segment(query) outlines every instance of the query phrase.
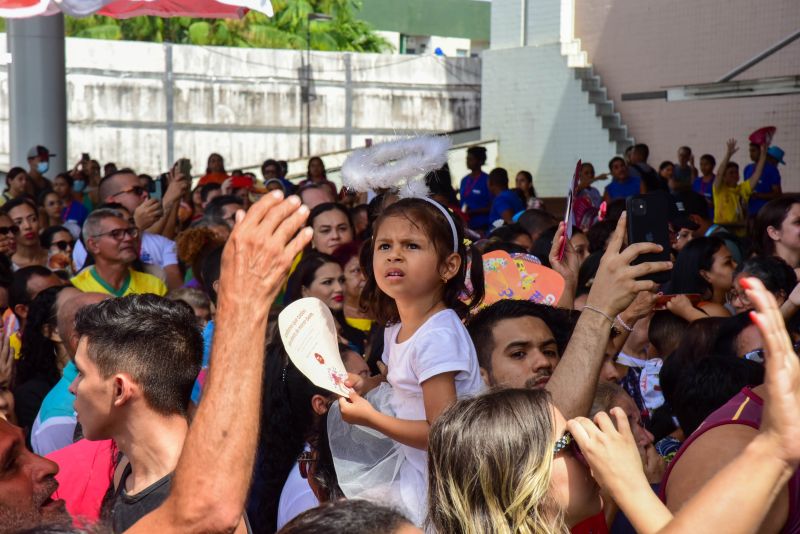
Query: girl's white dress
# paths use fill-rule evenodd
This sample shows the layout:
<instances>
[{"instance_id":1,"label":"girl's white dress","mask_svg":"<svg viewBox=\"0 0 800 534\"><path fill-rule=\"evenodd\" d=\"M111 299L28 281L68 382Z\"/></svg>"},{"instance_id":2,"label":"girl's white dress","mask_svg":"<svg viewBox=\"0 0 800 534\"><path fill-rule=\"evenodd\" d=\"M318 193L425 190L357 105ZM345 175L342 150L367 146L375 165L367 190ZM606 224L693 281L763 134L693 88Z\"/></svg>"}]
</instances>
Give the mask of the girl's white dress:
<instances>
[{"instance_id":1,"label":"girl's white dress","mask_svg":"<svg viewBox=\"0 0 800 534\"><path fill-rule=\"evenodd\" d=\"M479 370L476 352L466 329L455 312L448 309L433 315L404 343L396 343L401 324L394 325L385 329L383 361L388 367L388 381L365 396L377 410L400 419L426 420L421 384L432 377L444 373L455 372L455 385L458 398L476 395L484 389ZM329 442L340 487L348 498L361 498L397 508L418 526L422 525L426 516L427 476L427 452L398 443L372 429L348 424L342 421L338 403L334 403L328 415Z\"/></svg>"}]
</instances>

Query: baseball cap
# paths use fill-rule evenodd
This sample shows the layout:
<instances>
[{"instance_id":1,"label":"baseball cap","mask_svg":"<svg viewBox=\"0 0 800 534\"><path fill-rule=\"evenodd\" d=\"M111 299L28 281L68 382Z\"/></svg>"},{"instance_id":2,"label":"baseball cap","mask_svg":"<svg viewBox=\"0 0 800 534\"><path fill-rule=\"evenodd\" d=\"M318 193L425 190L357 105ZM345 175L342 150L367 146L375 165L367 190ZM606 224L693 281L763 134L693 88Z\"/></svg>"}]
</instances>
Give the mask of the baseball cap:
<instances>
[{"instance_id":1,"label":"baseball cap","mask_svg":"<svg viewBox=\"0 0 800 534\"><path fill-rule=\"evenodd\" d=\"M783 158L785 154L784 150L774 144L767 149L767 154L777 160L781 164L786 164Z\"/></svg>"},{"instance_id":2,"label":"baseball cap","mask_svg":"<svg viewBox=\"0 0 800 534\"><path fill-rule=\"evenodd\" d=\"M41 145L37 145L30 148L27 154L28 159L39 157L41 159L48 159L52 157L56 156L56 154L51 154L47 148Z\"/></svg>"}]
</instances>

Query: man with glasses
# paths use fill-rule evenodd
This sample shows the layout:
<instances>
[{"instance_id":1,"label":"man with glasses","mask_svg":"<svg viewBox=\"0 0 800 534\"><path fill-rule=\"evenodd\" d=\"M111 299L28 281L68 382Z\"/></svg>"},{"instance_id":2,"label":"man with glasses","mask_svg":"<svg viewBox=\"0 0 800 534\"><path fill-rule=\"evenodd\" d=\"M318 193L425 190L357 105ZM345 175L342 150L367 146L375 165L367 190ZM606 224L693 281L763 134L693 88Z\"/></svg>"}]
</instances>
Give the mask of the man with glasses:
<instances>
[{"instance_id":1,"label":"man with glasses","mask_svg":"<svg viewBox=\"0 0 800 534\"><path fill-rule=\"evenodd\" d=\"M91 213L84 224L82 235L87 250L95 258L95 264L85 269L71 280L74 286L82 291L102 293L117 297L133 294L152 293L162 296L166 294L167 289L163 282L154 276L134 270L131 265L138 259L139 229L128 221L120 211L104 208Z\"/></svg>"},{"instance_id":2,"label":"man with glasses","mask_svg":"<svg viewBox=\"0 0 800 534\"><path fill-rule=\"evenodd\" d=\"M182 176L176 168L172 171L168 186L161 200L151 199L146 189L142 187L138 176L132 169L123 169L106 176L99 184L99 196L102 203L120 203L135 216L136 225L140 230L162 235L168 238L172 238L176 235L177 215L181 197L188 191L189 183L188 177Z\"/></svg>"},{"instance_id":3,"label":"man with glasses","mask_svg":"<svg viewBox=\"0 0 800 534\"><path fill-rule=\"evenodd\" d=\"M139 258L142 265L141 270L158 278L164 282L169 290L183 286L183 277L179 267L176 246L175 242L160 235L147 232L140 232ZM72 256L76 271L80 271L87 264L88 254L82 242L78 241L75 246ZM98 209L107 208L118 211L131 225L135 227L135 220L130 212L122 205L118 203L101 204Z\"/></svg>"}]
</instances>

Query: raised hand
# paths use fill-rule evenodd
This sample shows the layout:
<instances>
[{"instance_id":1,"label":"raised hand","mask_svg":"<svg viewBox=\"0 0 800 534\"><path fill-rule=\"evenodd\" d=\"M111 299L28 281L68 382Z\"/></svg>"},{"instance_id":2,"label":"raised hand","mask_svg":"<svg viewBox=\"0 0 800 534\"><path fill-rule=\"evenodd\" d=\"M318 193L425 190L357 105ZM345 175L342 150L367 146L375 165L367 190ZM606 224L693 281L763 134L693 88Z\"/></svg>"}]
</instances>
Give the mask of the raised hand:
<instances>
[{"instance_id":1,"label":"raised hand","mask_svg":"<svg viewBox=\"0 0 800 534\"><path fill-rule=\"evenodd\" d=\"M648 486L643 467L641 453L630 428L626 414L620 407L611 408L611 415L615 422L604 412L598 413L592 421L584 417L578 417L567 422L567 428L577 443L592 472L592 476L602 488L606 489L615 497L622 492L638 487L642 488Z\"/></svg>"},{"instance_id":2,"label":"raised hand","mask_svg":"<svg viewBox=\"0 0 800 534\"><path fill-rule=\"evenodd\" d=\"M565 281L565 293L573 296L577 286L578 275L580 267L580 259L571 243L567 240L564 222L560 222L556 233L553 239L551 249L549 255L549 260L551 268L561 275ZM563 296L559 306L563 307L572 307L572 298L566 303ZM564 254L561 259L557 258L563 244L564 248Z\"/></svg>"},{"instance_id":3,"label":"raised hand","mask_svg":"<svg viewBox=\"0 0 800 534\"><path fill-rule=\"evenodd\" d=\"M765 363L765 384L766 390L764 408L760 433L771 442L775 456L792 465L796 466L800 461L800 362L785 327L782 315L772 294L766 289L761 281L755 278L747 278L739 281L756 311L749 312L751 318L759 330L764 341Z\"/></svg>"},{"instance_id":4,"label":"raised hand","mask_svg":"<svg viewBox=\"0 0 800 534\"><path fill-rule=\"evenodd\" d=\"M738 148L736 139L732 138L730 138L726 143L726 151L728 158L729 158L738 151Z\"/></svg>"},{"instance_id":5,"label":"raised hand","mask_svg":"<svg viewBox=\"0 0 800 534\"><path fill-rule=\"evenodd\" d=\"M283 280L294 258L310 241L313 232L311 228L302 228L310 212L306 206L301 205L299 197L293 196L284 199L281 191L275 191L264 196L250 208L247 214L240 209L236 214L236 223L223 252L220 287L231 288L238 298L272 302L281 288Z\"/></svg>"},{"instance_id":6,"label":"raised hand","mask_svg":"<svg viewBox=\"0 0 800 534\"><path fill-rule=\"evenodd\" d=\"M170 171L169 174L170 180L162 199L162 204L165 206L172 206L173 203L181 199L189 189L190 185L190 177L187 177L182 174L176 164Z\"/></svg>"},{"instance_id":7,"label":"raised hand","mask_svg":"<svg viewBox=\"0 0 800 534\"><path fill-rule=\"evenodd\" d=\"M140 230L144 230L150 227L158 221L163 216L163 210L160 202L155 199L147 199L135 209L133 215L136 225Z\"/></svg>"},{"instance_id":8,"label":"raised hand","mask_svg":"<svg viewBox=\"0 0 800 534\"><path fill-rule=\"evenodd\" d=\"M587 300L587 305L602 311L612 318L627 308L641 291L653 292L658 284L649 280L637 280L637 278L653 273L669 270L673 264L668 261L642 263L637 265L630 265L641 254L661 252L662 247L654 243L637 243L629 246L620 252L626 231L626 214L623 213L609 242L607 250L603 256Z\"/></svg>"}]
</instances>

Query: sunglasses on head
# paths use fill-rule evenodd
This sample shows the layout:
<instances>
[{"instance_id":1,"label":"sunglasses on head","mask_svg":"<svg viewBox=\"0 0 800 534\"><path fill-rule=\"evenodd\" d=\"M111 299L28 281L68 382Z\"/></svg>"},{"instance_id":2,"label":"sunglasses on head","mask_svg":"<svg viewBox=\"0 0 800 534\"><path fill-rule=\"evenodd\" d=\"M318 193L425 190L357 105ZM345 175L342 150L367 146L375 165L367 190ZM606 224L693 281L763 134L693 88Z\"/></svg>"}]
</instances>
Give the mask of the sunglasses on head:
<instances>
[{"instance_id":1,"label":"sunglasses on head","mask_svg":"<svg viewBox=\"0 0 800 534\"><path fill-rule=\"evenodd\" d=\"M18 225L11 225L13 226L0 227L0 235L7 235L10 233L15 235L19 233L20 229Z\"/></svg>"},{"instance_id":2,"label":"sunglasses on head","mask_svg":"<svg viewBox=\"0 0 800 534\"><path fill-rule=\"evenodd\" d=\"M55 241L53 242L52 242L51 246L55 246L60 250L62 251L66 251L67 249L72 248L74 243L71 241Z\"/></svg>"}]
</instances>

